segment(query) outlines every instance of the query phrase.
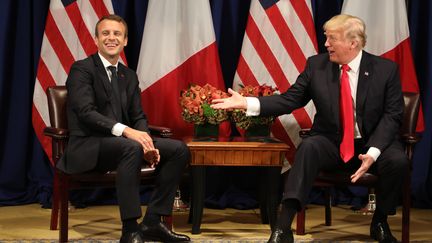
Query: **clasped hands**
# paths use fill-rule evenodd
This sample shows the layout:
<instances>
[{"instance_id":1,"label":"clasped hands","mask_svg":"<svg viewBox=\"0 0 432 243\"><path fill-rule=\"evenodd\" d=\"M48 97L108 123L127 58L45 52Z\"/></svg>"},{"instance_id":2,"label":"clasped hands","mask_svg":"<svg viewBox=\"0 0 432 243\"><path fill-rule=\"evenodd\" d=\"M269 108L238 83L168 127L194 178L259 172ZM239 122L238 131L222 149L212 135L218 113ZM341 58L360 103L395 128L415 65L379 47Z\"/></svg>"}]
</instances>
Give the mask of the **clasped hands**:
<instances>
[{"instance_id":1,"label":"clasped hands","mask_svg":"<svg viewBox=\"0 0 432 243\"><path fill-rule=\"evenodd\" d=\"M149 134L145 132L130 128L131 127L126 127L123 133L124 136L135 141L136 141L142 145L144 154L144 160L148 163L151 168L153 168L159 163L160 159L160 157L159 150L154 147L153 141Z\"/></svg>"}]
</instances>

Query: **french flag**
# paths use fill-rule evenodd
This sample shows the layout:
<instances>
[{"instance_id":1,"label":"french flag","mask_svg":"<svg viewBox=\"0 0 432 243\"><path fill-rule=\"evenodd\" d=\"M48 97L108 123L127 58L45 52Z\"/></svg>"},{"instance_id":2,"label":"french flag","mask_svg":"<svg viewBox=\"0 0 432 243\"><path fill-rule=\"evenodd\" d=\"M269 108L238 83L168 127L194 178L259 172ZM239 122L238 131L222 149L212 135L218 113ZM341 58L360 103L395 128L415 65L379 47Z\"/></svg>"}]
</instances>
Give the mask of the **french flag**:
<instances>
[{"instance_id":1,"label":"french flag","mask_svg":"<svg viewBox=\"0 0 432 243\"><path fill-rule=\"evenodd\" d=\"M366 51L392 60L399 65L400 74L403 92L410 92L419 93L419 88L413 60L410 41L406 6L404 0L350 0L344 2L342 9L342 13L353 15L363 19L366 25L367 42L365 48ZM424 130L424 123L422 110L420 110L417 127L418 132Z\"/></svg>"},{"instance_id":2,"label":"french flag","mask_svg":"<svg viewBox=\"0 0 432 243\"><path fill-rule=\"evenodd\" d=\"M208 1L184 0L180 1L160 0L150 0L148 7L137 70L141 91L143 109L149 117L149 124L170 127L173 131L174 137L179 138L193 134L193 125L184 122L181 116L181 108L179 104L180 91L187 88L191 84L197 84L202 86L208 83L219 89L226 91L222 75L209 3ZM229 136L229 130L227 126L225 130L219 132Z\"/></svg>"}]
</instances>

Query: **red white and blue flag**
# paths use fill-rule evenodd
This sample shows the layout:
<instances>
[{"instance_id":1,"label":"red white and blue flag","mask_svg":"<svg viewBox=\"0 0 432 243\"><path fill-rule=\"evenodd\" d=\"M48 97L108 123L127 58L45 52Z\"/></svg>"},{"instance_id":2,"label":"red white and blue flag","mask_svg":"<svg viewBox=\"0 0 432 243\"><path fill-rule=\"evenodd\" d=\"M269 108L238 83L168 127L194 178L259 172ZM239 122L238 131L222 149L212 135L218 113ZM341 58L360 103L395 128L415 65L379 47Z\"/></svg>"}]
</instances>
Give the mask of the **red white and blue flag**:
<instances>
[{"instance_id":1,"label":"red white and blue flag","mask_svg":"<svg viewBox=\"0 0 432 243\"><path fill-rule=\"evenodd\" d=\"M240 84L247 85L257 85L266 84L274 87L278 87L281 92L285 92L296 80L299 73L303 71L308 57L318 53L317 43L310 0L252 0L241 52L233 84L233 90L239 90ZM272 130L273 135L282 140L295 149L300 142L299 130L311 127L315 109L312 102L303 108L296 110L292 114L280 116L275 123ZM295 150L293 148L287 156L288 161L292 164Z\"/></svg>"}]
</instances>

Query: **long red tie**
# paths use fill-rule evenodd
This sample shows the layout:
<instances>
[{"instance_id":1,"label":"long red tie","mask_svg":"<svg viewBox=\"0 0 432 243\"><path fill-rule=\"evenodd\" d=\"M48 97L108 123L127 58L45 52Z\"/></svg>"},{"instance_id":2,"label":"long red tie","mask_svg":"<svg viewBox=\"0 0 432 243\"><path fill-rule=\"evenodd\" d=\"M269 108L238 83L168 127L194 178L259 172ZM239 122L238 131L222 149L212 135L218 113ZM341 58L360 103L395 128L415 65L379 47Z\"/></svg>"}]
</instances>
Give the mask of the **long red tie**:
<instances>
[{"instance_id":1,"label":"long red tie","mask_svg":"<svg viewBox=\"0 0 432 243\"><path fill-rule=\"evenodd\" d=\"M342 70L340 88L340 116L343 134L342 141L340 145L340 155L342 159L345 163L349 161L354 155L354 118L353 105L350 86L349 81L348 72L351 68L346 64L342 65Z\"/></svg>"}]
</instances>

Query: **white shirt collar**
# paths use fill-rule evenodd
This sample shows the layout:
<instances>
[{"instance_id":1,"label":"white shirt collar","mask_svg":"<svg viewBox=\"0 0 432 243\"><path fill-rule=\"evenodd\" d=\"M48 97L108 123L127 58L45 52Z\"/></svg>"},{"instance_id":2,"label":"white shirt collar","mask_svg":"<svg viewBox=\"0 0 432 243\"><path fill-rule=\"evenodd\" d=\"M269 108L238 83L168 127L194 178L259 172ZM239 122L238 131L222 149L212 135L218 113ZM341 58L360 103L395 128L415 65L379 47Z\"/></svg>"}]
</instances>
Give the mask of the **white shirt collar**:
<instances>
[{"instance_id":1,"label":"white shirt collar","mask_svg":"<svg viewBox=\"0 0 432 243\"><path fill-rule=\"evenodd\" d=\"M115 66L118 71L118 62L114 65L112 64L98 52L99 57L100 57L103 64L106 70L108 70L106 69L110 66Z\"/></svg>"},{"instance_id":2,"label":"white shirt collar","mask_svg":"<svg viewBox=\"0 0 432 243\"><path fill-rule=\"evenodd\" d=\"M359 70L361 60L362 56L362 51L363 53L362 49L358 54L352 61L348 63L349 68L350 66L350 71L354 71L352 72L357 73ZM340 69L342 65L339 65L339 67Z\"/></svg>"}]
</instances>

